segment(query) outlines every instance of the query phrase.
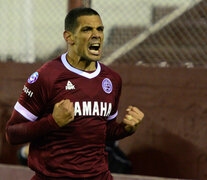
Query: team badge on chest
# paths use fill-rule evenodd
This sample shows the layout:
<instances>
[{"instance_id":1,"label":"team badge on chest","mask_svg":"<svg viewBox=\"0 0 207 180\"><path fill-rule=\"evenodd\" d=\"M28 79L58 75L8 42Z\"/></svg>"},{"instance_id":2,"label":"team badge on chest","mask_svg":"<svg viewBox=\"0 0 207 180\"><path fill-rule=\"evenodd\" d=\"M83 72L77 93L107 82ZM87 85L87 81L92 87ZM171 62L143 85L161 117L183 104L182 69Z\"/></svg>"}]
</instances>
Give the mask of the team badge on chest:
<instances>
[{"instance_id":1,"label":"team badge on chest","mask_svg":"<svg viewBox=\"0 0 207 180\"><path fill-rule=\"evenodd\" d=\"M107 78L105 78L102 82L102 87L105 93L106 92L108 94L110 94L111 93L113 88L111 80Z\"/></svg>"}]
</instances>

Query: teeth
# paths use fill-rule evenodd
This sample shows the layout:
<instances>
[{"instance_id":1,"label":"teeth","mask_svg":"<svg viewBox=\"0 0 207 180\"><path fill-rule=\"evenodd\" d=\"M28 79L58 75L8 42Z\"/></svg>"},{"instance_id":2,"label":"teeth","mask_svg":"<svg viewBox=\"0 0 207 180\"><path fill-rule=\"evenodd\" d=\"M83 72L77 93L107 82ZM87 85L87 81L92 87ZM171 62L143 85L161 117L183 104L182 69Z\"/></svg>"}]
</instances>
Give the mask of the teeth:
<instances>
[{"instance_id":1,"label":"teeth","mask_svg":"<svg viewBox=\"0 0 207 180\"><path fill-rule=\"evenodd\" d=\"M93 46L99 46L99 44L97 43L93 44L91 45Z\"/></svg>"},{"instance_id":2,"label":"teeth","mask_svg":"<svg viewBox=\"0 0 207 180\"><path fill-rule=\"evenodd\" d=\"M90 45L89 50L91 54L98 56L100 52L99 47L100 49L100 43L93 43L91 44Z\"/></svg>"},{"instance_id":3,"label":"teeth","mask_svg":"<svg viewBox=\"0 0 207 180\"><path fill-rule=\"evenodd\" d=\"M90 50L91 53L95 55L99 55L99 52L96 50Z\"/></svg>"}]
</instances>

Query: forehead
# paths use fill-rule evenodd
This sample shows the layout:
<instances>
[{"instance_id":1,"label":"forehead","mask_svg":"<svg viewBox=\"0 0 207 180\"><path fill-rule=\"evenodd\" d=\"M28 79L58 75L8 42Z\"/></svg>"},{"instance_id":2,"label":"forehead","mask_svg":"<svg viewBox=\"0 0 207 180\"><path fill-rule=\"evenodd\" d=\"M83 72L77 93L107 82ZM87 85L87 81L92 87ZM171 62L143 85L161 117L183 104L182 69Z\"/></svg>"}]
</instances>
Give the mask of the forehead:
<instances>
[{"instance_id":1,"label":"forehead","mask_svg":"<svg viewBox=\"0 0 207 180\"><path fill-rule=\"evenodd\" d=\"M78 25L79 27L88 26L94 27L103 26L102 21L100 17L101 16L95 15L84 15L86 16L81 16L77 18Z\"/></svg>"}]
</instances>

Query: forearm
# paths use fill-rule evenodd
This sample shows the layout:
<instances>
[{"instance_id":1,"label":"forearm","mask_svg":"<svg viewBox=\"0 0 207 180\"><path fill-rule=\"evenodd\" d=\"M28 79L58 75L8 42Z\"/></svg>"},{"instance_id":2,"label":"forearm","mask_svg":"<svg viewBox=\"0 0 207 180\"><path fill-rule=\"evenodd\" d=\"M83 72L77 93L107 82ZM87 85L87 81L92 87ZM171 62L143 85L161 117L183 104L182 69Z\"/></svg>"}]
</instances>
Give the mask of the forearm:
<instances>
[{"instance_id":1,"label":"forearm","mask_svg":"<svg viewBox=\"0 0 207 180\"><path fill-rule=\"evenodd\" d=\"M117 140L124 138L133 134L133 132L127 132L125 129L125 124L121 123L117 123L115 119L110 121L107 124L106 140L112 141Z\"/></svg>"},{"instance_id":2,"label":"forearm","mask_svg":"<svg viewBox=\"0 0 207 180\"><path fill-rule=\"evenodd\" d=\"M10 119L7 124L6 129L6 133L7 141L11 144L21 144L25 143L30 142L37 139L42 137L48 133L58 128L58 126L54 121L51 114L46 117L44 117L34 122L32 122L26 119L17 112L14 110Z\"/></svg>"}]
</instances>

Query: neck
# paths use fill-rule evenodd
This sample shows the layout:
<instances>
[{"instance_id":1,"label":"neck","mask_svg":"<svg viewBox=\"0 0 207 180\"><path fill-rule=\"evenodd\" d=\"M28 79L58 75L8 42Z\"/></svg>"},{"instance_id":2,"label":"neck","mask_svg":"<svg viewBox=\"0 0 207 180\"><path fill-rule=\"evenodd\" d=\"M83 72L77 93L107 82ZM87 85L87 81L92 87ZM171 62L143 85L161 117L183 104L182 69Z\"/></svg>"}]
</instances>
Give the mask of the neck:
<instances>
[{"instance_id":1,"label":"neck","mask_svg":"<svg viewBox=\"0 0 207 180\"><path fill-rule=\"evenodd\" d=\"M70 65L76 68L77 69L84 71L95 71L96 69L96 63L95 61L91 61L79 58L80 59L76 58L78 59L74 58L71 58L69 54L67 54L66 58Z\"/></svg>"}]
</instances>

